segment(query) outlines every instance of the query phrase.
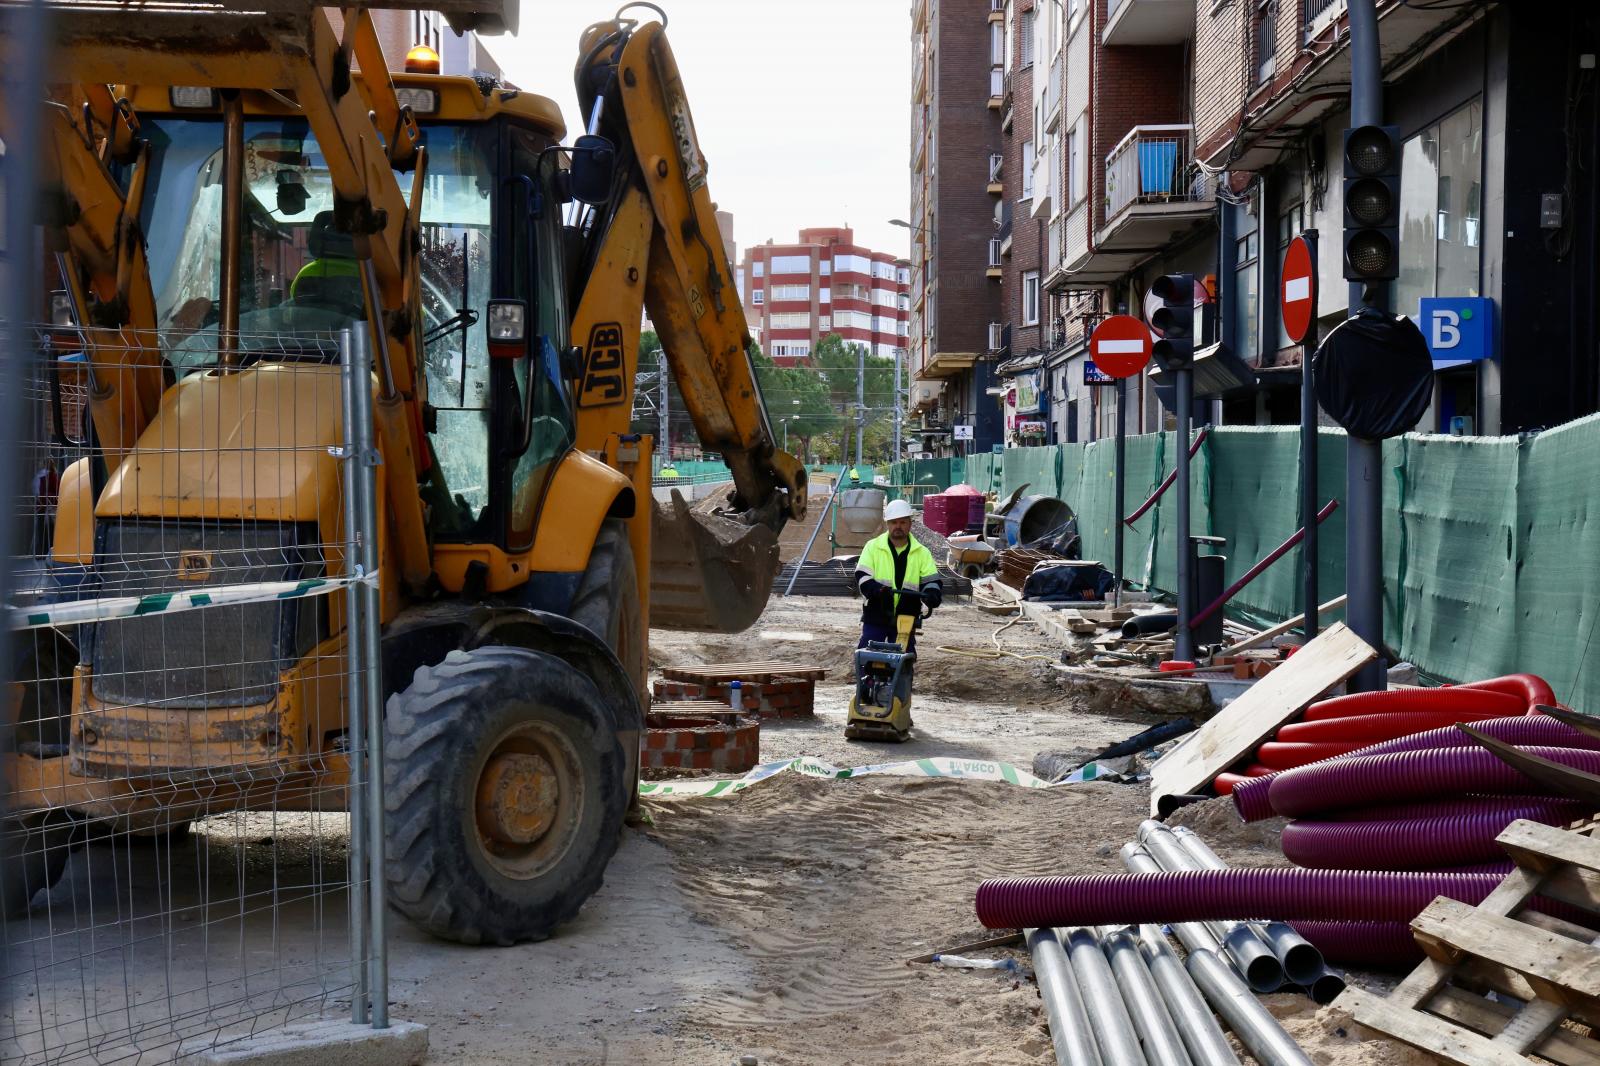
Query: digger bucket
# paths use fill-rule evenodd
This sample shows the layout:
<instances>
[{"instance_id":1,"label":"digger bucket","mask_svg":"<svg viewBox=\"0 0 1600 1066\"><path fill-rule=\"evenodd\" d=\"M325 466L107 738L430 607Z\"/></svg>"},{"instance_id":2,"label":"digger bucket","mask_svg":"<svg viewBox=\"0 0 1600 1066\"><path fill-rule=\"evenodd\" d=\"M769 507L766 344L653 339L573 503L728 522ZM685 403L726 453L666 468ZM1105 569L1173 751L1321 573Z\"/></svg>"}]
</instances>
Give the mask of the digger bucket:
<instances>
[{"instance_id":1,"label":"digger bucket","mask_svg":"<svg viewBox=\"0 0 1600 1066\"><path fill-rule=\"evenodd\" d=\"M749 525L721 515L693 510L675 488L668 503L653 501L649 626L671 630L733 633L748 629L764 610L779 568L778 536L766 525Z\"/></svg>"}]
</instances>

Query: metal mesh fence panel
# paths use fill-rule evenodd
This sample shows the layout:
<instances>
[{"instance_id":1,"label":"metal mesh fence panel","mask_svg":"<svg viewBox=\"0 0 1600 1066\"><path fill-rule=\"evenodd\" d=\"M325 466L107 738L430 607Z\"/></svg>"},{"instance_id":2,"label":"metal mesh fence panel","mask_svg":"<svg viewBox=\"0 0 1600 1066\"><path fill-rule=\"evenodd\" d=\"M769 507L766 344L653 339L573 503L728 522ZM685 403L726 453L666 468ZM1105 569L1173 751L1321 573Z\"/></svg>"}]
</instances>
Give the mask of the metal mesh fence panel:
<instances>
[{"instance_id":1,"label":"metal mesh fence panel","mask_svg":"<svg viewBox=\"0 0 1600 1066\"><path fill-rule=\"evenodd\" d=\"M155 1062L184 1056L290 1021L339 1009L363 1013L370 943L366 837L351 823L352 778L369 752L360 731L371 628L376 522L358 505L371 477L369 412L348 333L241 335L222 342L215 329L134 337L106 330L44 329L39 334L43 354L22 386L27 414L17 455L27 477L12 519L23 530L11 566L12 687L0 734L3 940L0 944L0 1058L8 1062Z\"/></svg>"}]
</instances>

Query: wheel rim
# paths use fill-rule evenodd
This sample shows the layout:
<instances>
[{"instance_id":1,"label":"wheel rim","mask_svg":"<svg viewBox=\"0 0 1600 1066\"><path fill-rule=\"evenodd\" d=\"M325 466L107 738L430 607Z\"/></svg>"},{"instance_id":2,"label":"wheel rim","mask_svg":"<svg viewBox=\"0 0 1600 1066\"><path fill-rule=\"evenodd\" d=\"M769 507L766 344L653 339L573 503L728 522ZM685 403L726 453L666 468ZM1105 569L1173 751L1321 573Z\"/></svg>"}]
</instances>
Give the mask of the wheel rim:
<instances>
[{"instance_id":1,"label":"wheel rim","mask_svg":"<svg viewBox=\"0 0 1600 1066\"><path fill-rule=\"evenodd\" d=\"M526 722L508 729L487 746L477 774L472 807L472 822L479 849L489 865L502 875L519 881L537 878L561 861L573 841L583 811L582 774L576 750L565 736L538 722Z\"/></svg>"}]
</instances>

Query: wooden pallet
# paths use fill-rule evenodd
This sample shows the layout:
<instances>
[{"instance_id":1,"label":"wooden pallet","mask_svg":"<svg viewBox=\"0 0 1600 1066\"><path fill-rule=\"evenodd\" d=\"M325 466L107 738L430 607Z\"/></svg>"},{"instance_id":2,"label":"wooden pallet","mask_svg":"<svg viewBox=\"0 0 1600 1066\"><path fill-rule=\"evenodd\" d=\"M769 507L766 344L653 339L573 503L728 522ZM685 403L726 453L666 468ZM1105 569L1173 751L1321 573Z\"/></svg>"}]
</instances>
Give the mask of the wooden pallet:
<instances>
[{"instance_id":1,"label":"wooden pallet","mask_svg":"<svg viewBox=\"0 0 1600 1066\"><path fill-rule=\"evenodd\" d=\"M826 675L826 668L816 666L768 661L759 661L750 663L706 664L697 666L671 667L662 669L662 677L667 680L711 684L735 680L755 682L781 680L822 680Z\"/></svg>"},{"instance_id":2,"label":"wooden pallet","mask_svg":"<svg viewBox=\"0 0 1600 1066\"><path fill-rule=\"evenodd\" d=\"M1600 1066L1600 1041L1563 1023L1600 1026L1600 940L1592 929L1527 908L1536 895L1586 913L1589 924L1600 927L1600 840L1588 834L1518 820L1496 838L1518 867L1476 908L1444 898L1437 899L1411 923L1414 936L1428 958L1388 995L1381 997L1350 986L1336 1002L1360 1024L1460 1066L1526 1066L1532 1054L1563 1066Z\"/></svg>"}]
</instances>

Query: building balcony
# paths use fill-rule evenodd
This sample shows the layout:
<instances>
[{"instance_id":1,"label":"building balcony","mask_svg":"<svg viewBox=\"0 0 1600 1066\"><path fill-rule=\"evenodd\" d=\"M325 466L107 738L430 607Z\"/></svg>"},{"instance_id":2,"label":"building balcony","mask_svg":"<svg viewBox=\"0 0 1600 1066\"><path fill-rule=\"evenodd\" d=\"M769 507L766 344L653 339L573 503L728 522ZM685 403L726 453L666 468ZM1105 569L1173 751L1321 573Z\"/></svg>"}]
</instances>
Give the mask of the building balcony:
<instances>
[{"instance_id":1,"label":"building balcony","mask_svg":"<svg viewBox=\"0 0 1600 1066\"><path fill-rule=\"evenodd\" d=\"M1215 179L1191 163L1192 127L1185 125L1146 125L1134 127L1107 155L1105 221L1097 233L1094 250L1068 266L1069 273L1076 282L1099 283L1113 282L1212 216L1215 210Z\"/></svg>"},{"instance_id":2,"label":"building balcony","mask_svg":"<svg viewBox=\"0 0 1600 1066\"><path fill-rule=\"evenodd\" d=\"M1347 0L1305 0L1302 51L1292 65L1292 78L1279 60L1277 77L1250 97L1247 119L1240 130L1232 120L1209 132L1197 151L1197 158L1215 167L1225 165L1234 172L1257 171L1279 160L1283 144L1320 125L1332 113L1348 106L1351 66L1347 20ZM1380 54L1385 81L1392 84L1487 14L1489 5L1427 5L1378 0Z\"/></svg>"},{"instance_id":3,"label":"building balcony","mask_svg":"<svg viewBox=\"0 0 1600 1066\"><path fill-rule=\"evenodd\" d=\"M999 65L991 66L989 74L989 94L988 107L993 110L998 110L1003 106L1005 91L1005 73L1003 67Z\"/></svg>"},{"instance_id":4,"label":"building balcony","mask_svg":"<svg viewBox=\"0 0 1600 1066\"><path fill-rule=\"evenodd\" d=\"M974 366L978 358L977 352L959 352L935 351L928 356L928 360L918 372L919 379L923 380L947 378L958 375Z\"/></svg>"},{"instance_id":5,"label":"building balcony","mask_svg":"<svg viewBox=\"0 0 1600 1066\"><path fill-rule=\"evenodd\" d=\"M1003 183L1002 179L1004 156L999 153L990 153L989 158L987 192L992 195L1003 195Z\"/></svg>"},{"instance_id":6,"label":"building balcony","mask_svg":"<svg viewBox=\"0 0 1600 1066\"><path fill-rule=\"evenodd\" d=\"M1062 86L1062 56L1059 51L1051 62L1047 76L1041 92L1041 112L1046 133L1050 131L1059 123L1061 106ZM1039 138L1037 130L1034 137Z\"/></svg>"},{"instance_id":7,"label":"building balcony","mask_svg":"<svg viewBox=\"0 0 1600 1066\"><path fill-rule=\"evenodd\" d=\"M1182 43L1192 35L1195 16L1194 0L1109 0L1107 20L1103 33L1103 43L1107 45L1162 45Z\"/></svg>"}]
</instances>

